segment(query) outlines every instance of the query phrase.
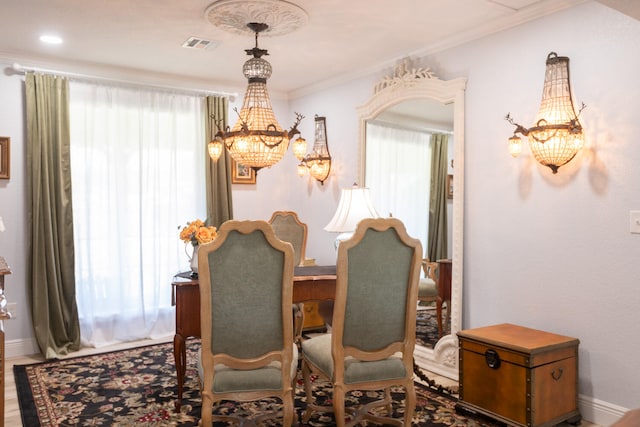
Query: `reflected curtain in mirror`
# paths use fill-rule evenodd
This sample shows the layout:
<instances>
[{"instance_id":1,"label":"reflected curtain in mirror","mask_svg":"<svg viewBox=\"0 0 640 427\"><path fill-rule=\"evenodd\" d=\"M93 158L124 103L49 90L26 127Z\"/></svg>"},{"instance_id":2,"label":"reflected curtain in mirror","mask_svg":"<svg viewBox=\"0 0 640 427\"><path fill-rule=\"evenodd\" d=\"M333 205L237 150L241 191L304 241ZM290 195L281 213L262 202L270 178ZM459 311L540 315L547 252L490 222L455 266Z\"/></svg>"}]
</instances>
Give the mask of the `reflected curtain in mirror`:
<instances>
[{"instance_id":1,"label":"reflected curtain in mirror","mask_svg":"<svg viewBox=\"0 0 640 427\"><path fill-rule=\"evenodd\" d=\"M366 159L366 170L365 183L370 190L375 208L382 217L392 216L401 219L409 234L420 240L422 245L426 247L428 229L425 227L428 214L429 187L431 156L429 141L430 133L401 128L376 121L368 121L367 126Z\"/></svg>"},{"instance_id":2,"label":"reflected curtain in mirror","mask_svg":"<svg viewBox=\"0 0 640 427\"><path fill-rule=\"evenodd\" d=\"M433 134L431 137L431 147L432 151L431 162L431 185L429 209L429 242L427 252L427 257L432 261L448 258L447 219L447 200L448 190L447 186L448 166L448 135L444 134Z\"/></svg>"},{"instance_id":3,"label":"reflected curtain in mirror","mask_svg":"<svg viewBox=\"0 0 640 427\"><path fill-rule=\"evenodd\" d=\"M27 73L25 79L27 130L27 167L31 236L29 265L32 307L32 320L36 339L43 355L48 359L80 349L80 329L76 302L73 219L71 185L69 113L69 92L67 79L55 76Z\"/></svg>"},{"instance_id":4,"label":"reflected curtain in mirror","mask_svg":"<svg viewBox=\"0 0 640 427\"><path fill-rule=\"evenodd\" d=\"M223 149L220 158L214 161L209 155L205 155L205 161L207 162L206 175L207 224L219 227L222 223L233 218L233 212L231 178L231 162L229 152ZM225 97L207 96L205 100L205 118L206 128L205 153L207 145L213 138L217 130L217 125L224 129L227 127L228 99Z\"/></svg>"}]
</instances>

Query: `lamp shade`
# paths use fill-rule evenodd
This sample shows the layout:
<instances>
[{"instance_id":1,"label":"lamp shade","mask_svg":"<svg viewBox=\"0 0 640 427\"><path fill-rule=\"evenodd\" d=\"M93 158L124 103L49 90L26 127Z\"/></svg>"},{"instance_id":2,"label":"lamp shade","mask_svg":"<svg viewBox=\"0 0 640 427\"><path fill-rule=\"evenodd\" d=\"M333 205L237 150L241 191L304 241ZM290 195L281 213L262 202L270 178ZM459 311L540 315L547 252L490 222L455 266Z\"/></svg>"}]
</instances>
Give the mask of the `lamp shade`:
<instances>
[{"instance_id":1,"label":"lamp shade","mask_svg":"<svg viewBox=\"0 0 640 427\"><path fill-rule=\"evenodd\" d=\"M0 232L1 232L5 231L5 227L1 216L0 219Z\"/></svg>"},{"instance_id":2,"label":"lamp shade","mask_svg":"<svg viewBox=\"0 0 640 427\"><path fill-rule=\"evenodd\" d=\"M337 210L330 222L323 229L330 232L346 233L355 231L358 222L366 218L379 218L380 216L375 209L370 197L369 189L353 186L352 188L342 189L341 196Z\"/></svg>"}]
</instances>

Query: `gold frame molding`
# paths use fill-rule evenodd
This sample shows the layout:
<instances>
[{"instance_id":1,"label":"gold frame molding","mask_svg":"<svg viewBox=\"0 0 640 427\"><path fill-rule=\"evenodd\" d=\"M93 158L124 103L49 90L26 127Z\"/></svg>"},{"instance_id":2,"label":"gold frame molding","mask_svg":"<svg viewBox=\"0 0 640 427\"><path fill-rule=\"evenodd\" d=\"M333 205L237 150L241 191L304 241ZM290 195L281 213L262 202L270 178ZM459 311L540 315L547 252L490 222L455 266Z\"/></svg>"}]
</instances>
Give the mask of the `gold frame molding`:
<instances>
[{"instance_id":1,"label":"gold frame molding","mask_svg":"<svg viewBox=\"0 0 640 427\"><path fill-rule=\"evenodd\" d=\"M10 137L0 137L0 179L10 179Z\"/></svg>"},{"instance_id":2,"label":"gold frame molding","mask_svg":"<svg viewBox=\"0 0 640 427\"><path fill-rule=\"evenodd\" d=\"M231 159L232 171L232 184L256 184L256 171L253 169L236 162L235 160Z\"/></svg>"}]
</instances>

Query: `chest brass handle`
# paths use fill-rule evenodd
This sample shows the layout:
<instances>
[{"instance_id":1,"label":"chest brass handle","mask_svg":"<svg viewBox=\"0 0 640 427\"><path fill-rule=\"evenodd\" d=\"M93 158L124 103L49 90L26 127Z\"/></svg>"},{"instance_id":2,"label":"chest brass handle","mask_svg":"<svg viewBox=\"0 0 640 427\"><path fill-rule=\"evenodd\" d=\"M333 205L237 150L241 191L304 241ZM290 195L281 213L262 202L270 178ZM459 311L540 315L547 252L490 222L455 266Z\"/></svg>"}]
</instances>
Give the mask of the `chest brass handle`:
<instances>
[{"instance_id":1,"label":"chest brass handle","mask_svg":"<svg viewBox=\"0 0 640 427\"><path fill-rule=\"evenodd\" d=\"M562 368L558 368L558 370L554 369L551 373L552 378L557 381L561 378L563 374L563 370Z\"/></svg>"},{"instance_id":2,"label":"chest brass handle","mask_svg":"<svg viewBox=\"0 0 640 427\"><path fill-rule=\"evenodd\" d=\"M499 354L494 350L490 349L489 349L485 351L485 360L488 367L492 369L498 369L500 366L501 362Z\"/></svg>"}]
</instances>

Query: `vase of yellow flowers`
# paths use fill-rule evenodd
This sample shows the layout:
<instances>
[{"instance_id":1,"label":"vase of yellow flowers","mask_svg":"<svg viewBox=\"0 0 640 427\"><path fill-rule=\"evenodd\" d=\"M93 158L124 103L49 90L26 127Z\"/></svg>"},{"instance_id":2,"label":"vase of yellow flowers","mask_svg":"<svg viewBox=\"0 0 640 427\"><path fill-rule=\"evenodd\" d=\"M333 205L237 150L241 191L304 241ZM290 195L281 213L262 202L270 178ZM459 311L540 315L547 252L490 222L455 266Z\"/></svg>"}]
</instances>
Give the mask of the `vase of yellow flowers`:
<instances>
[{"instance_id":1,"label":"vase of yellow flowers","mask_svg":"<svg viewBox=\"0 0 640 427\"><path fill-rule=\"evenodd\" d=\"M192 276L197 277L198 271L198 250L200 245L208 243L214 240L217 236L217 229L213 226L208 226L202 221L198 219L190 222L180 231L180 239L185 242L185 250L189 259L192 272ZM187 251L187 247L190 242L193 249L191 256Z\"/></svg>"}]
</instances>

